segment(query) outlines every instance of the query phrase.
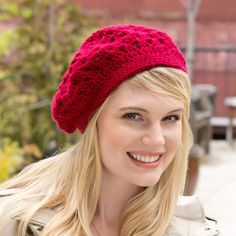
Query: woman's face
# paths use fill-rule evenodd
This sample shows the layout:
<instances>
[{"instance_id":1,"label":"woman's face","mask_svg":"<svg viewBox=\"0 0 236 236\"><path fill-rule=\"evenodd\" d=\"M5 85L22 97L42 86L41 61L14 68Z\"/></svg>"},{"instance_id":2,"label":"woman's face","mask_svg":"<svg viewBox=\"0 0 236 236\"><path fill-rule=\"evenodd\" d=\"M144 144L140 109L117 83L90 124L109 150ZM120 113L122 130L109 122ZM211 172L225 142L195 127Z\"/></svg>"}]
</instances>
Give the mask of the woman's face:
<instances>
[{"instance_id":1,"label":"woman's face","mask_svg":"<svg viewBox=\"0 0 236 236\"><path fill-rule=\"evenodd\" d=\"M98 126L99 142L103 167L103 173L109 180L114 179L124 181L139 186L153 186L158 182L162 174L173 159L181 143L182 119L184 104L180 101L168 96L166 96L135 87L129 81L125 81L116 91L110 99L101 113L98 119Z\"/></svg>"}]
</instances>

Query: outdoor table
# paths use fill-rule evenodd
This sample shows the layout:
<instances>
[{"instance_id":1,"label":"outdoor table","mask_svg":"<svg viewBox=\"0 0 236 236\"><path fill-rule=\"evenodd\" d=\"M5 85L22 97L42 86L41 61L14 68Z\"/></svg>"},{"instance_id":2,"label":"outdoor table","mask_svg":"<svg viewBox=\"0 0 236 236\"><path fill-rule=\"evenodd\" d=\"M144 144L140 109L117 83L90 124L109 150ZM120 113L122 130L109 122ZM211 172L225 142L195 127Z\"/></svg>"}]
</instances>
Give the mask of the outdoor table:
<instances>
[{"instance_id":1,"label":"outdoor table","mask_svg":"<svg viewBox=\"0 0 236 236\"><path fill-rule=\"evenodd\" d=\"M226 137L227 140L231 147L232 145L233 147L233 120L234 116L236 113L236 97L226 97L225 101L224 101L226 106L228 109L228 115L229 121L229 125L227 126Z\"/></svg>"}]
</instances>

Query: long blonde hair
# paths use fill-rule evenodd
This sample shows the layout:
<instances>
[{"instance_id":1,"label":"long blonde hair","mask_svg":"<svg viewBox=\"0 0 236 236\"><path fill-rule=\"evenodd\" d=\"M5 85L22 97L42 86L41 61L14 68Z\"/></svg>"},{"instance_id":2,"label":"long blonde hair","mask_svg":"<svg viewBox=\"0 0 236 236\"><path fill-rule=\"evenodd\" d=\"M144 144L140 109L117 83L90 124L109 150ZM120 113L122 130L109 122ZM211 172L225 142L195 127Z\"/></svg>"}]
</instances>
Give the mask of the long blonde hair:
<instances>
[{"instance_id":1,"label":"long blonde hair","mask_svg":"<svg viewBox=\"0 0 236 236\"><path fill-rule=\"evenodd\" d=\"M3 184L0 189L7 189L16 188L21 190L19 192L9 197L5 204L7 208L14 205L5 217L0 215L0 232L3 224L13 217L20 219L18 231L18 236L24 236L28 225L31 218L38 210L46 208L54 209L55 214L45 226L41 236L78 235L92 236L91 229L91 223L94 216L97 205L101 183L101 178L102 168L98 142L98 136L96 124L99 116L109 98L109 96L92 117L85 131L81 136L79 142L68 150L57 155L26 167L20 174ZM136 86L156 92L171 96L184 102L185 108L182 123L182 141L174 159L162 175L158 183L154 186L146 188L129 202L126 209L123 213L120 236L160 236L164 235L174 213L178 198L182 193L184 188L187 166L188 154L192 144L192 137L188 121L189 117L190 95L191 91L189 81L187 74L177 69L162 67L158 67L143 72L136 75L132 78L131 82Z\"/></svg>"}]
</instances>

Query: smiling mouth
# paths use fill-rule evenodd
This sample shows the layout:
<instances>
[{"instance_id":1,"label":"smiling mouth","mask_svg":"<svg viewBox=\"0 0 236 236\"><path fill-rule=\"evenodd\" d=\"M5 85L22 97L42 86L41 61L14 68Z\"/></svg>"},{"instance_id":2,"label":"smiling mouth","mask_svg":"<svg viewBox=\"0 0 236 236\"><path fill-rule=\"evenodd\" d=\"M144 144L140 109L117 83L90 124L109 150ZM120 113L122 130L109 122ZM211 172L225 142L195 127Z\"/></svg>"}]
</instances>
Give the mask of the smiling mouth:
<instances>
[{"instance_id":1,"label":"smiling mouth","mask_svg":"<svg viewBox=\"0 0 236 236\"><path fill-rule=\"evenodd\" d=\"M129 152L127 152L127 155L131 158L136 161L138 161L142 163L154 163L159 161L162 155L161 154L157 155L146 156Z\"/></svg>"}]
</instances>

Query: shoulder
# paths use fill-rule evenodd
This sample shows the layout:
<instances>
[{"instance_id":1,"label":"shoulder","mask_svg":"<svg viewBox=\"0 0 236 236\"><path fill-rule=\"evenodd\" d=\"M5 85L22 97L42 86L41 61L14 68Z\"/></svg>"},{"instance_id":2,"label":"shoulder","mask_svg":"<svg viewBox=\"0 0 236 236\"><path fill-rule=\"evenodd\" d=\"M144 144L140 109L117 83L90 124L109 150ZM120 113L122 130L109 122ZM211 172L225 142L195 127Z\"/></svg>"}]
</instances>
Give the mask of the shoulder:
<instances>
[{"instance_id":1,"label":"shoulder","mask_svg":"<svg viewBox=\"0 0 236 236\"><path fill-rule=\"evenodd\" d=\"M5 214L5 212L8 212L7 205L8 204L6 204L10 196L16 193L18 191L14 189L10 189L12 190L0 190L0 221L4 219L3 218ZM8 221L7 222L2 229L1 227L0 230L0 236L15 236L17 231L17 221L14 219L12 219Z\"/></svg>"},{"instance_id":2,"label":"shoulder","mask_svg":"<svg viewBox=\"0 0 236 236\"><path fill-rule=\"evenodd\" d=\"M26 235L36 236L40 236L43 229L47 222L49 222L52 217L53 217L55 213L53 210L47 209L41 209L32 217L28 225L28 227L27 231L30 232ZM10 189L8 190L0 190L0 217L4 217L2 216L13 208L8 208L7 202L9 198L20 192L20 190L18 189ZM13 236L17 235L17 229L20 219L16 217L8 221L4 228L0 229L0 236Z\"/></svg>"},{"instance_id":3,"label":"shoulder","mask_svg":"<svg viewBox=\"0 0 236 236\"><path fill-rule=\"evenodd\" d=\"M216 221L205 216L205 213L202 204L197 196L182 196L179 200L174 216L166 232L166 236L216 236L220 235L219 232Z\"/></svg>"},{"instance_id":4,"label":"shoulder","mask_svg":"<svg viewBox=\"0 0 236 236\"><path fill-rule=\"evenodd\" d=\"M0 198L6 197L14 194L20 191L19 189L1 189L0 192Z\"/></svg>"},{"instance_id":5,"label":"shoulder","mask_svg":"<svg viewBox=\"0 0 236 236\"><path fill-rule=\"evenodd\" d=\"M8 189L4 190L0 190L0 213L2 212L4 207L6 204L6 203L10 196L11 196L17 193L20 190L14 189Z\"/></svg>"}]
</instances>

